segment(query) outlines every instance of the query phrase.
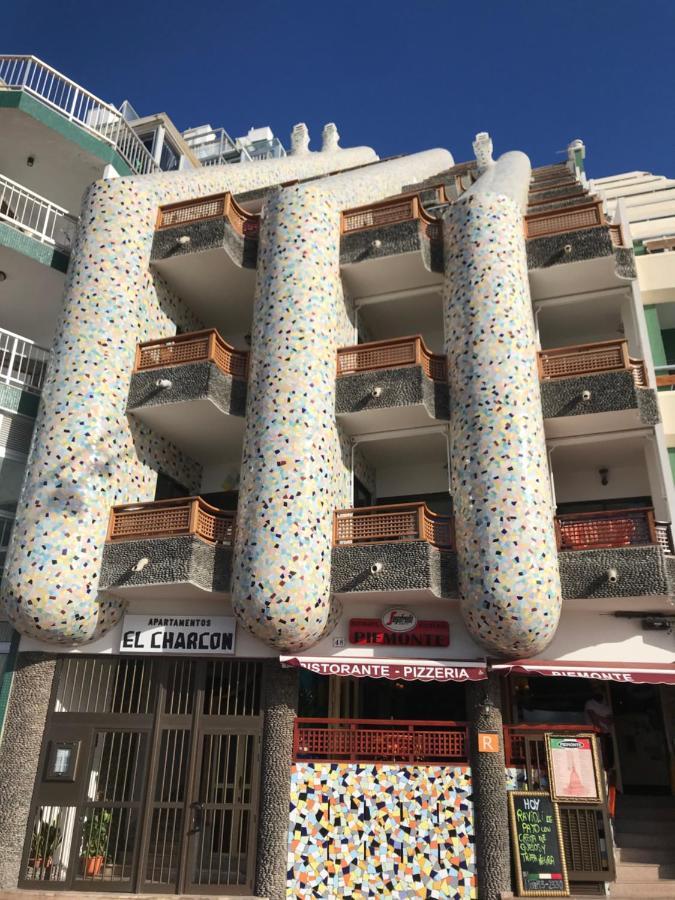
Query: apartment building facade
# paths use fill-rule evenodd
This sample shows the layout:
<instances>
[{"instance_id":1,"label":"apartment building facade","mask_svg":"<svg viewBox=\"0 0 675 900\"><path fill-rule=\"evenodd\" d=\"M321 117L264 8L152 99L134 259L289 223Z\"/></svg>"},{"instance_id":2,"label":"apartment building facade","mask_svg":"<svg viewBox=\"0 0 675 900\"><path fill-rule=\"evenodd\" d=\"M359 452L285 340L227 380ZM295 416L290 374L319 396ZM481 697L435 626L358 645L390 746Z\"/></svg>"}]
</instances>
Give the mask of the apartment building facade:
<instances>
[{"instance_id":1,"label":"apartment building facade","mask_svg":"<svg viewBox=\"0 0 675 900\"><path fill-rule=\"evenodd\" d=\"M604 753L596 803L560 802L567 875L574 894L629 896L636 879L666 897L671 886L658 869L670 859L674 691L672 480L629 217L609 207L585 177L580 142L571 144L567 163L532 170L525 153L505 153L495 163L488 135L476 136L476 161L457 165L445 149L380 161L369 147L341 149L334 125L325 126L319 152L299 124L289 152L222 166L218 129L182 135L198 166L166 164L154 138L133 151L149 163L132 171L82 173L87 192L77 225L57 246L56 225L34 253L57 255L53 313L27 308L17 289L11 338L51 348L50 359L20 349L22 377L41 378L35 429L5 566L1 599L17 636L0 763L13 776L0 783L0 888L22 890L319 897L498 897L512 888L507 809L508 791L549 785L545 735L598 734ZM34 240L10 203L2 223L17 241ZM0 266L14 282L17 248L1 246ZM22 91L36 101L5 69L0 97ZM69 227L78 207L63 200L60 214ZM25 414L25 380L12 415ZM591 718L593 701L611 713Z\"/></svg>"}]
</instances>

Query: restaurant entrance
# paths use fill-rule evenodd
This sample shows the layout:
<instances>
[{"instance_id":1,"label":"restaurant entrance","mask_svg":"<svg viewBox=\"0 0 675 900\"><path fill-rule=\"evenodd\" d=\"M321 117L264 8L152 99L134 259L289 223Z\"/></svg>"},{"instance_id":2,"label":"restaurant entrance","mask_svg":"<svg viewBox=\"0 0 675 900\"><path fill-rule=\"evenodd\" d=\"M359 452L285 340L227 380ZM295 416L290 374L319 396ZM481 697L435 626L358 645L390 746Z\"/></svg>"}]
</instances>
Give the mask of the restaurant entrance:
<instances>
[{"instance_id":1,"label":"restaurant entrance","mask_svg":"<svg viewBox=\"0 0 675 900\"><path fill-rule=\"evenodd\" d=\"M618 759L618 767L622 792L626 794L671 794L671 767L662 701L662 694L673 689L651 684L630 684L612 684L610 688L612 714Z\"/></svg>"},{"instance_id":2,"label":"restaurant entrance","mask_svg":"<svg viewBox=\"0 0 675 900\"><path fill-rule=\"evenodd\" d=\"M133 658L65 657L59 661L41 756L22 864L22 888L48 882L50 888L96 891L130 891L164 893L251 893L253 888L261 733L261 663L245 661Z\"/></svg>"}]
</instances>

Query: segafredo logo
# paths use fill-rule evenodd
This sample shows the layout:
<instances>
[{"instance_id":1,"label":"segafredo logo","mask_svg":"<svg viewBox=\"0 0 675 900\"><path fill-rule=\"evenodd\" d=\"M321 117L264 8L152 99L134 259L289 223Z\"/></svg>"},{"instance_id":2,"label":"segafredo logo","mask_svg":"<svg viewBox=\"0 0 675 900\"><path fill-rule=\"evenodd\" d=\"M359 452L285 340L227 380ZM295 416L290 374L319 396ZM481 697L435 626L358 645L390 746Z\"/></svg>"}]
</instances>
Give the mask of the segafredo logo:
<instances>
[{"instance_id":1,"label":"segafredo logo","mask_svg":"<svg viewBox=\"0 0 675 900\"><path fill-rule=\"evenodd\" d=\"M417 624L417 619L415 615L406 609L398 608L390 608L383 615L381 621L385 628L393 632L407 632L413 630Z\"/></svg>"}]
</instances>

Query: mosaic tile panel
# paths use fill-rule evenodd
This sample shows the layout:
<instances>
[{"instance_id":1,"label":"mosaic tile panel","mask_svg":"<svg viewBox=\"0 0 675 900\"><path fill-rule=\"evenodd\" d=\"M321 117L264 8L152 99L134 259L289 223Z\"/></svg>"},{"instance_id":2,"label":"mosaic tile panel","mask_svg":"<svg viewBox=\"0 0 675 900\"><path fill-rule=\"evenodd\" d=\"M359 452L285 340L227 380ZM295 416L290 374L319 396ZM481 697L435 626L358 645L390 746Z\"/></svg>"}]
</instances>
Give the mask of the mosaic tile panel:
<instances>
[{"instance_id":1,"label":"mosaic tile panel","mask_svg":"<svg viewBox=\"0 0 675 900\"><path fill-rule=\"evenodd\" d=\"M288 863L288 896L305 900L312 898L367 898L469 900L476 897L476 881L470 768L463 766L408 766L363 764L297 763L292 768Z\"/></svg>"},{"instance_id":2,"label":"mosaic tile panel","mask_svg":"<svg viewBox=\"0 0 675 900\"><path fill-rule=\"evenodd\" d=\"M92 186L85 200L65 287L64 305L54 344L53 359L42 398L2 588L3 605L17 630L49 642L81 643L97 638L116 623L124 609L120 601L98 594L97 583L110 506L153 499L158 468L162 468L194 491L199 483L200 468L171 445L126 418L126 402L136 343L174 333L177 324L188 328L200 325L148 268L158 205L226 190L243 191L373 161L376 155L366 147L352 150L202 170L101 181Z\"/></svg>"},{"instance_id":3,"label":"mosaic tile panel","mask_svg":"<svg viewBox=\"0 0 675 900\"><path fill-rule=\"evenodd\" d=\"M492 653L514 657L533 655L543 650L552 638L558 624L561 602L551 494L535 352L534 332L520 206L506 196L485 194L461 199L448 211L444 227L446 267L444 294L445 331L451 394L451 476L455 513L462 613L469 632Z\"/></svg>"}]
</instances>

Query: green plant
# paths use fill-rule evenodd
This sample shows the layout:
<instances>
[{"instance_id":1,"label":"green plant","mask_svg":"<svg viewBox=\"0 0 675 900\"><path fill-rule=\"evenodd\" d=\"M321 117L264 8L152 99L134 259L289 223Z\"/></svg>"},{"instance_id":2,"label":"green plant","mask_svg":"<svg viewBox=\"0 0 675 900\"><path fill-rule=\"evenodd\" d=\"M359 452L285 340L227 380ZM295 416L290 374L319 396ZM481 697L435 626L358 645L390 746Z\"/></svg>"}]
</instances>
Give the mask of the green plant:
<instances>
[{"instance_id":1,"label":"green plant","mask_svg":"<svg viewBox=\"0 0 675 900\"><path fill-rule=\"evenodd\" d=\"M85 818L83 825L81 855L90 858L105 856L108 843L108 839L112 817L112 812L104 809L98 809L89 817Z\"/></svg>"},{"instance_id":2,"label":"green plant","mask_svg":"<svg viewBox=\"0 0 675 900\"><path fill-rule=\"evenodd\" d=\"M62 835L60 827L56 824L45 821L40 818L38 825L34 828L31 841L31 857L35 860L39 859L46 861L51 860L62 839Z\"/></svg>"}]
</instances>

